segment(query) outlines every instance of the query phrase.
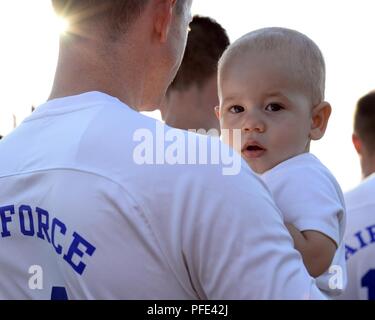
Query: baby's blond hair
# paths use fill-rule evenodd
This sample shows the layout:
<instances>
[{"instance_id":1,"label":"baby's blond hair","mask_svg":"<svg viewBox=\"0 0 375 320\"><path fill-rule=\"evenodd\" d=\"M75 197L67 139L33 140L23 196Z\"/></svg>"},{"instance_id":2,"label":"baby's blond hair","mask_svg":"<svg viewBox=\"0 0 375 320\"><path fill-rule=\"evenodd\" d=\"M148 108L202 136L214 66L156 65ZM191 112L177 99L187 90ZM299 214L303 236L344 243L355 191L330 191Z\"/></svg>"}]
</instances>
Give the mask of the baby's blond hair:
<instances>
[{"instance_id":1,"label":"baby's blond hair","mask_svg":"<svg viewBox=\"0 0 375 320\"><path fill-rule=\"evenodd\" d=\"M221 78L226 69L230 64L233 59L243 55L250 51L255 52L274 52L283 57L287 58L298 78L304 85L311 96L312 104L316 105L324 101L325 91L325 77L326 71L324 58L318 46L309 38L305 35L297 31L289 29L273 27L256 30L245 35L229 46L223 55L219 63L219 80Z\"/></svg>"}]
</instances>

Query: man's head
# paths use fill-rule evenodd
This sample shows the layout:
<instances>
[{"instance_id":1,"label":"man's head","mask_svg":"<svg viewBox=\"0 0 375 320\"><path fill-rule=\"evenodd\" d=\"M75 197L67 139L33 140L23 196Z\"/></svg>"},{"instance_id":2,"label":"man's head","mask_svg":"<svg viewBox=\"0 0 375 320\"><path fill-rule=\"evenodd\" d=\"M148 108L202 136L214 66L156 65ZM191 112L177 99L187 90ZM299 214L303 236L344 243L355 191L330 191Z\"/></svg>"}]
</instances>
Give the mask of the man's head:
<instances>
[{"instance_id":1,"label":"man's head","mask_svg":"<svg viewBox=\"0 0 375 320\"><path fill-rule=\"evenodd\" d=\"M169 125L183 129L204 129L219 128L219 124L215 116L214 107L218 104L217 81L217 74L218 62L221 56L229 44L229 39L226 32L221 25L212 19L207 17L195 16L190 24L190 31L188 37L186 48L182 63L176 76L168 89L165 101L164 108L162 108L164 119ZM180 101L180 105L176 105L176 100Z\"/></svg>"},{"instance_id":2,"label":"man's head","mask_svg":"<svg viewBox=\"0 0 375 320\"><path fill-rule=\"evenodd\" d=\"M122 33L123 33L129 28L133 21L137 19L151 0L67 0L51 0L56 13L60 16L69 21L70 29L70 33L78 32L78 34L84 30L89 25L102 24L106 28L111 39L113 40ZM176 4L176 9L179 15L182 13L185 0L178 0Z\"/></svg>"},{"instance_id":3,"label":"man's head","mask_svg":"<svg viewBox=\"0 0 375 320\"><path fill-rule=\"evenodd\" d=\"M311 140L318 140L324 135L331 111L330 105L324 101L325 73L325 65L323 57L317 45L306 36L296 31L282 28L266 28L249 33L230 46L224 54L219 65L219 90L220 106L218 113L222 129L240 129L242 139L240 152L255 172L262 173L290 158L308 151ZM230 130L223 137L230 145L233 137Z\"/></svg>"},{"instance_id":4,"label":"man's head","mask_svg":"<svg viewBox=\"0 0 375 320\"><path fill-rule=\"evenodd\" d=\"M52 0L53 7L58 15L68 20L71 28L69 31L73 33L76 32L80 33L87 28L87 26L99 23L105 25L108 32L114 39L120 33L124 31L140 14L149 0L76 0Z\"/></svg>"},{"instance_id":5,"label":"man's head","mask_svg":"<svg viewBox=\"0 0 375 320\"><path fill-rule=\"evenodd\" d=\"M101 83L110 81L112 86L117 85L117 93L122 85L122 91L130 91L129 84L124 82L126 75L133 78L138 93L142 92L142 96L126 101L133 106L141 109L154 108L159 104L168 86L173 79L181 62L187 38L188 26L191 20L190 9L193 0L52 0L56 12L68 20L70 27L66 35L62 37L61 45L62 49L60 57L65 63L65 67L61 66L60 71L70 65L76 64L75 70L83 69L86 74L101 73L103 79ZM63 78L58 73L58 77ZM137 78L134 73L138 74Z\"/></svg>"},{"instance_id":6,"label":"man's head","mask_svg":"<svg viewBox=\"0 0 375 320\"><path fill-rule=\"evenodd\" d=\"M364 178L370 175L375 172L375 91L372 91L360 99L357 104L354 119L354 132L352 137L354 146L356 149L360 157L362 172Z\"/></svg>"}]
</instances>

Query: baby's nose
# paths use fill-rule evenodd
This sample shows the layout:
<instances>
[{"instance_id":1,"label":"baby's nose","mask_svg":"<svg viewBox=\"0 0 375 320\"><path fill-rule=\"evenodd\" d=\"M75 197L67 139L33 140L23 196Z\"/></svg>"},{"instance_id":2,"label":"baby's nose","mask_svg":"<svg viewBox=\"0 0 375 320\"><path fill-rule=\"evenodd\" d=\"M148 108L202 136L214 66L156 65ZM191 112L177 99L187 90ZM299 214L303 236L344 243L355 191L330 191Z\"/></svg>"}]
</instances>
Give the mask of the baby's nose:
<instances>
[{"instance_id":1,"label":"baby's nose","mask_svg":"<svg viewBox=\"0 0 375 320\"><path fill-rule=\"evenodd\" d=\"M248 132L252 132L263 133L265 130L265 124L260 118L252 117L248 117L244 123L242 129L243 131Z\"/></svg>"}]
</instances>

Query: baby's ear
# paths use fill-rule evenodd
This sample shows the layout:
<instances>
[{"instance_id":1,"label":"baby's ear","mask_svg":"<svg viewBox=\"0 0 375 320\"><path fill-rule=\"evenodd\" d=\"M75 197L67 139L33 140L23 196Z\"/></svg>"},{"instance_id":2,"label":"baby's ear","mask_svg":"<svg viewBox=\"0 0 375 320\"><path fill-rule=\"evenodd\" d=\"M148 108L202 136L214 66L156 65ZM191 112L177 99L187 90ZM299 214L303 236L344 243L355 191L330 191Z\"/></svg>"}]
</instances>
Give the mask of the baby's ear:
<instances>
[{"instance_id":1,"label":"baby's ear","mask_svg":"<svg viewBox=\"0 0 375 320\"><path fill-rule=\"evenodd\" d=\"M310 138L313 140L317 140L321 139L324 135L327 127L328 121L330 117L332 110L331 105L327 102L323 102L313 108L312 117L310 133Z\"/></svg>"},{"instance_id":2,"label":"baby's ear","mask_svg":"<svg viewBox=\"0 0 375 320\"><path fill-rule=\"evenodd\" d=\"M216 116L220 122L220 107L218 106L215 107L215 112Z\"/></svg>"}]
</instances>

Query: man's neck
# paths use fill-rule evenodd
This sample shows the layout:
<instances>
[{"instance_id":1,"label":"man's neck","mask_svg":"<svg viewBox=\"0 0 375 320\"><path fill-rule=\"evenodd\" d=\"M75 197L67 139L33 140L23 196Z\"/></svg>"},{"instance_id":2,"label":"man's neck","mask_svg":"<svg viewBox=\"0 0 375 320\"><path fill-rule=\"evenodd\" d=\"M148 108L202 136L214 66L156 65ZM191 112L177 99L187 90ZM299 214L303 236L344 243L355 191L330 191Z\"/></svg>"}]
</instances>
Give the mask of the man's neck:
<instances>
[{"instance_id":1,"label":"man's neck","mask_svg":"<svg viewBox=\"0 0 375 320\"><path fill-rule=\"evenodd\" d=\"M165 99L160 109L163 119L169 126L186 130L189 129L204 129L208 130L214 128L218 130L220 129L218 120L215 115L214 109L218 102L216 96L212 94L212 88L207 87L201 88L193 87L184 91L172 90Z\"/></svg>"},{"instance_id":2,"label":"man's neck","mask_svg":"<svg viewBox=\"0 0 375 320\"><path fill-rule=\"evenodd\" d=\"M366 178L374 173L375 173L375 155L371 155L361 159L362 173L363 178Z\"/></svg>"},{"instance_id":3,"label":"man's neck","mask_svg":"<svg viewBox=\"0 0 375 320\"><path fill-rule=\"evenodd\" d=\"M215 118L214 111L214 105L212 108L212 115L206 106L198 96L186 95L183 93L172 94L167 98L168 102L164 104L164 108L161 110L163 119L169 126L186 130L191 129L205 129L218 128L218 122Z\"/></svg>"},{"instance_id":4,"label":"man's neck","mask_svg":"<svg viewBox=\"0 0 375 320\"><path fill-rule=\"evenodd\" d=\"M134 109L142 103L142 95L144 91L141 72L134 66L139 65L133 58L137 54L132 54L131 49L125 51L121 48L122 52L128 52L128 57L120 57L119 53L120 49L115 46L109 48L94 41L88 40L80 42L70 43L66 47L62 41L60 49L60 54L53 87L50 95L49 100L62 97L76 95L86 92L97 91L108 94L117 98ZM121 60L121 64L115 62Z\"/></svg>"}]
</instances>

